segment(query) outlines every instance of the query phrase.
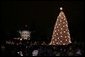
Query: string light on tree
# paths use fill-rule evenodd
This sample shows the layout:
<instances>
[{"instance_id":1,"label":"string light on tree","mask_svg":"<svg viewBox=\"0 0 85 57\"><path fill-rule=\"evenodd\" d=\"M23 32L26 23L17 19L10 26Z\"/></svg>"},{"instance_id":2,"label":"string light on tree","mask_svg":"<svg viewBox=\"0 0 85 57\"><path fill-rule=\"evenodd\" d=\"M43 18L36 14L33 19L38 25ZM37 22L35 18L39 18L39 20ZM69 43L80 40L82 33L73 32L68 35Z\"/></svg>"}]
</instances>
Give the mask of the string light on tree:
<instances>
[{"instance_id":1,"label":"string light on tree","mask_svg":"<svg viewBox=\"0 0 85 57\"><path fill-rule=\"evenodd\" d=\"M49 45L67 45L71 43L70 32L69 34L68 24L66 18L66 17L63 11L62 12L63 8L61 6L60 9L61 10L58 17L57 16L57 20L55 24L52 37L51 41Z\"/></svg>"}]
</instances>

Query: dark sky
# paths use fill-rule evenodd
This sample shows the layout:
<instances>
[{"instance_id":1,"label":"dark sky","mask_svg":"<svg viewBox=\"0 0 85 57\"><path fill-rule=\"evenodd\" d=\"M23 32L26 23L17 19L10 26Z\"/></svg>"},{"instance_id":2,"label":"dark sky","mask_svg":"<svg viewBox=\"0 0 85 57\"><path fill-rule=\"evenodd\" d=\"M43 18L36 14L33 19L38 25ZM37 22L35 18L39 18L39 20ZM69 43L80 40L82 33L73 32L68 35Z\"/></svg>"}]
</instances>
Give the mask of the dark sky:
<instances>
[{"instance_id":1,"label":"dark sky","mask_svg":"<svg viewBox=\"0 0 85 57\"><path fill-rule=\"evenodd\" d=\"M42 39L44 40L51 39L51 37L54 26L55 23L58 15L60 11L59 8L60 7L62 6L63 8L63 10L67 18L70 32L71 34L72 39L76 40L80 40L83 41L83 34L84 20L83 22L84 18L84 2L82 1L63 1L62 3L59 1L2 1L1 4L1 21L0 19L1 31L4 33L2 34L12 31L16 31L22 28L23 28L24 25L28 25L28 26L31 31L35 31L33 32L36 37L33 38L38 39Z\"/></svg>"}]
</instances>

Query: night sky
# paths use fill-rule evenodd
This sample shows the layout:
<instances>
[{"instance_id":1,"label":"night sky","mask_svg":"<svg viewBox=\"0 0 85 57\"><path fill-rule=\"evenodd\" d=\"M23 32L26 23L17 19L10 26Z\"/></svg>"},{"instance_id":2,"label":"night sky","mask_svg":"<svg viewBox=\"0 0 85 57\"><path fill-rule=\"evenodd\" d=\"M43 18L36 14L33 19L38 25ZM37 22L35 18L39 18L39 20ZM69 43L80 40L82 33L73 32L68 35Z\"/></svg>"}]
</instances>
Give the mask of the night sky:
<instances>
[{"instance_id":1,"label":"night sky","mask_svg":"<svg viewBox=\"0 0 85 57\"><path fill-rule=\"evenodd\" d=\"M72 40L73 41L77 40L78 41L83 41L84 37L83 39L84 33L83 35L84 19L84 2L82 1L62 1L64 2L56 1L2 1L1 4L1 15L0 24L1 22L0 26L1 32L0 31L1 35L1 36L6 35L3 37L8 38L7 36L8 34L6 33L10 33L10 35L13 33L17 35L16 31L17 32L19 30L24 28L24 25L28 25L28 29L32 32L32 38L36 40L36 39L41 40L51 40L51 38L53 31L54 25L56 21L58 15L60 11L59 9L62 5L63 9L63 10L67 18L68 23L71 36Z\"/></svg>"}]
</instances>

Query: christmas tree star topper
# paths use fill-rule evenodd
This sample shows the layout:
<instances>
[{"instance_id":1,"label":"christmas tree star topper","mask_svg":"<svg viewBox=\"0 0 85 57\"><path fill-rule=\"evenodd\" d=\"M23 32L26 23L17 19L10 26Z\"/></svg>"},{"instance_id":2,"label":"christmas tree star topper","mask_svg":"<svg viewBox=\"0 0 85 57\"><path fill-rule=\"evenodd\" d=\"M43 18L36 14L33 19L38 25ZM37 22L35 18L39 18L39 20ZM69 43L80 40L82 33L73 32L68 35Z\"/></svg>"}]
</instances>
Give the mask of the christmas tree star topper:
<instances>
[{"instance_id":1,"label":"christmas tree star topper","mask_svg":"<svg viewBox=\"0 0 85 57\"><path fill-rule=\"evenodd\" d=\"M62 6L61 8L60 6L60 10L63 10Z\"/></svg>"}]
</instances>

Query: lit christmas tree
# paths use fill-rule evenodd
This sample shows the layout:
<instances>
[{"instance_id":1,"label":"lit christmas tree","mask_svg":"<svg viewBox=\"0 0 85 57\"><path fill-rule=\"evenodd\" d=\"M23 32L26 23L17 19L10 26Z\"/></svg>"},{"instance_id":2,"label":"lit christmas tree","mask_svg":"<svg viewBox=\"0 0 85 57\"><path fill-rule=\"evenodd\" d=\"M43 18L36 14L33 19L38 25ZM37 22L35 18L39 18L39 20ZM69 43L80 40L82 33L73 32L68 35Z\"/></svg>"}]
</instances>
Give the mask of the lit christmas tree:
<instances>
[{"instance_id":1,"label":"lit christmas tree","mask_svg":"<svg viewBox=\"0 0 85 57\"><path fill-rule=\"evenodd\" d=\"M62 7L60 8L61 12L59 14L58 18L57 16L57 21L54 27L53 33L51 41L49 45L67 45L71 43L70 33L69 32L68 25L64 12L62 11Z\"/></svg>"}]
</instances>

